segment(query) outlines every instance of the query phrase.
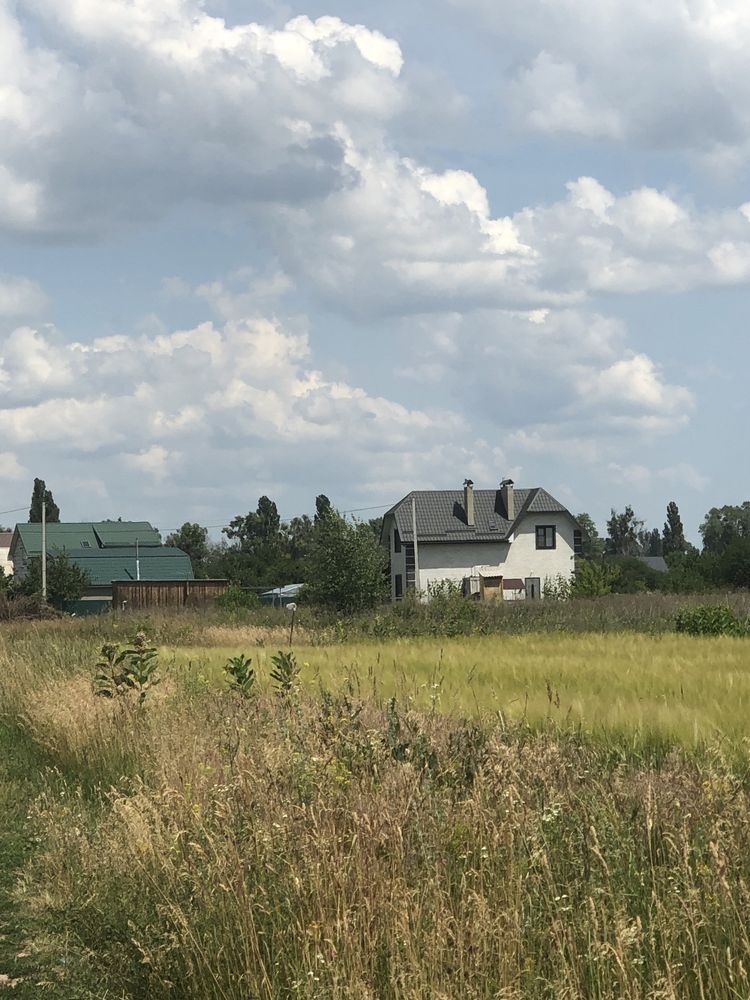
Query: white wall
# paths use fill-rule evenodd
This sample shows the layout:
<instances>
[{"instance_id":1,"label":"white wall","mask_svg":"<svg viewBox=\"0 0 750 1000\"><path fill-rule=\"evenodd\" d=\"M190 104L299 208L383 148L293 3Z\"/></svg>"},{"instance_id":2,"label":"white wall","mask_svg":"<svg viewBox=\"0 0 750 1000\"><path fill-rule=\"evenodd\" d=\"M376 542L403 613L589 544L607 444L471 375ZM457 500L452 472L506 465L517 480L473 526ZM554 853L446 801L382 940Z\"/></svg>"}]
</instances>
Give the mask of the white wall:
<instances>
[{"instance_id":1,"label":"white wall","mask_svg":"<svg viewBox=\"0 0 750 1000\"><path fill-rule=\"evenodd\" d=\"M530 514L521 522L511 542L441 543L423 543L419 545L419 571L420 589L426 592L430 584L448 580L460 583L464 577L480 573L500 575L509 578L539 577L542 587L546 578L563 577L568 580L574 572L574 524L569 514ZM536 525L554 525L556 529L556 548L552 550L536 550Z\"/></svg>"},{"instance_id":2,"label":"white wall","mask_svg":"<svg viewBox=\"0 0 750 1000\"><path fill-rule=\"evenodd\" d=\"M3 546L0 549L0 565L6 576L13 574L13 564L10 560L9 555L9 547Z\"/></svg>"}]
</instances>

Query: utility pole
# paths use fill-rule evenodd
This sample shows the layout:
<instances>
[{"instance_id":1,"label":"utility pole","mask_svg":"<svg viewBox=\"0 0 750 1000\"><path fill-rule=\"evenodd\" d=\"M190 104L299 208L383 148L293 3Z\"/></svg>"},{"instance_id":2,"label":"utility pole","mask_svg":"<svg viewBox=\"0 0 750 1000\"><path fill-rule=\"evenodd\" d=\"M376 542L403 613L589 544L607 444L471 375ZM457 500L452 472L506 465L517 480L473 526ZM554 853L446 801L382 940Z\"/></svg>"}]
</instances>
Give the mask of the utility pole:
<instances>
[{"instance_id":1,"label":"utility pole","mask_svg":"<svg viewBox=\"0 0 750 1000\"><path fill-rule=\"evenodd\" d=\"M136 537L135 544L136 568L136 580L140 582L140 572L139 549L139 539Z\"/></svg>"},{"instance_id":2,"label":"utility pole","mask_svg":"<svg viewBox=\"0 0 750 1000\"><path fill-rule=\"evenodd\" d=\"M414 496L412 496L412 518L413 538L414 560L414 580L415 592L418 594L420 590L419 571L418 539L417 534L416 505L416 501Z\"/></svg>"},{"instance_id":3,"label":"utility pole","mask_svg":"<svg viewBox=\"0 0 750 1000\"><path fill-rule=\"evenodd\" d=\"M47 597L47 560L46 531L46 501L42 500L41 511L41 570L42 592L42 598L46 603Z\"/></svg>"}]
</instances>

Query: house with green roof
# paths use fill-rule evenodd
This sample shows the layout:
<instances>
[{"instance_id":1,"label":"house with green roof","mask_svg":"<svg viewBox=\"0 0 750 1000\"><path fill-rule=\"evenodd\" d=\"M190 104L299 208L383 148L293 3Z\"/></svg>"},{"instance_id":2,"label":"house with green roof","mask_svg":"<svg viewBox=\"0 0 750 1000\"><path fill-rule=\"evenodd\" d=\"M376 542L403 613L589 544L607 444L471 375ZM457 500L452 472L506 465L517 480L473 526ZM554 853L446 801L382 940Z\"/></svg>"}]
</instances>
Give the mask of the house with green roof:
<instances>
[{"instance_id":1,"label":"house with green roof","mask_svg":"<svg viewBox=\"0 0 750 1000\"><path fill-rule=\"evenodd\" d=\"M104 601L112 599L112 582L135 580L154 581L178 581L195 579L189 556L180 549L162 545L159 533L149 522L106 521L102 522L83 522L51 523L46 525L46 542L48 554L65 552L72 561L87 573L91 582L83 599ZM41 523L18 523L14 529L9 555L16 575L22 580L28 572L29 561L42 553Z\"/></svg>"}]
</instances>

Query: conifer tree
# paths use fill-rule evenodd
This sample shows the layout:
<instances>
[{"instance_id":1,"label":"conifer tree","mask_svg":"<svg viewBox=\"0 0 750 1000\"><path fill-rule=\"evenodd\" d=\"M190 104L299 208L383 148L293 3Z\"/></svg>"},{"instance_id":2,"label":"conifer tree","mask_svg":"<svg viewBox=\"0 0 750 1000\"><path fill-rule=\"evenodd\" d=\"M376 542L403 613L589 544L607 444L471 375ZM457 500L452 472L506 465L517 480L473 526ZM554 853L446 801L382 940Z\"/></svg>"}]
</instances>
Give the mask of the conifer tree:
<instances>
[{"instance_id":1,"label":"conifer tree","mask_svg":"<svg viewBox=\"0 0 750 1000\"><path fill-rule=\"evenodd\" d=\"M35 477L29 513L29 523L40 523L42 520L42 504L46 502L46 519L47 523L60 523L60 512L59 508L55 503L51 491L46 488L45 481Z\"/></svg>"},{"instance_id":2,"label":"conifer tree","mask_svg":"<svg viewBox=\"0 0 750 1000\"><path fill-rule=\"evenodd\" d=\"M667 520L664 525L662 536L662 542L663 554L666 556L673 553L682 553L686 551L686 544L683 525L680 516L678 507L675 501L671 501L667 507Z\"/></svg>"}]
</instances>

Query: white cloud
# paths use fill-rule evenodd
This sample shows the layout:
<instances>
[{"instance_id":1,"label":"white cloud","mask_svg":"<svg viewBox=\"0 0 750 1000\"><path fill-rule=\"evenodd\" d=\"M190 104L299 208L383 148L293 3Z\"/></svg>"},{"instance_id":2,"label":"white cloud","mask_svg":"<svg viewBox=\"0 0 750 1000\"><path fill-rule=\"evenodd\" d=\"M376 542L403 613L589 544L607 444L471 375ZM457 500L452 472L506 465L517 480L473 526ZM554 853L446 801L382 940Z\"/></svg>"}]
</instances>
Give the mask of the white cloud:
<instances>
[{"instance_id":1,"label":"white cloud","mask_svg":"<svg viewBox=\"0 0 750 1000\"><path fill-rule=\"evenodd\" d=\"M47 297L38 284L27 278L4 274L0 274L0 319L7 318L16 318L35 315L41 312L47 306Z\"/></svg>"},{"instance_id":2,"label":"white cloud","mask_svg":"<svg viewBox=\"0 0 750 1000\"><path fill-rule=\"evenodd\" d=\"M479 438L466 447L467 427L459 414L446 408L411 408L353 385L328 379L312 365L307 336L287 333L276 321L257 318L230 321L219 327L211 323L167 334L107 337L86 346L72 341L62 345L55 331L21 330L16 339L31 344L33 357L55 354L59 371L75 371L75 378L60 377L52 387L49 369L16 353L6 359L7 378L0 416L0 432L9 449L48 455L47 464L80 478L79 468L97 469L97 481L108 483L109 494L132 508L143 490L163 503L172 494L184 506L216 483L214 505L238 502L235 493L259 495L258 482L315 481L321 490L346 478L350 494L370 501L375 491L387 500L410 488L415 478L436 485L442 469L464 461L492 476L496 448Z\"/></svg>"},{"instance_id":3,"label":"white cloud","mask_svg":"<svg viewBox=\"0 0 750 1000\"><path fill-rule=\"evenodd\" d=\"M335 125L342 120L364 132L398 111L403 89L398 80L402 59L398 43L376 31L332 17L297 17L278 30L252 23L231 27L205 12L198 0L75 0L62 6L54 0L37 0L25 13L39 20L39 31L24 33L9 0L0 0L0 136L0 227L12 232L98 234L114 224L150 219L179 200L199 199L215 203L291 200L304 201L347 183Z\"/></svg>"},{"instance_id":4,"label":"white cloud","mask_svg":"<svg viewBox=\"0 0 750 1000\"><path fill-rule=\"evenodd\" d=\"M565 134L640 144L648 147L685 149L726 159L728 151L738 151L743 159L750 151L750 84L744 68L750 40L750 8L740 0L587 0L487 0L459 0L464 16L472 10L496 33L498 49L510 54L506 93L518 119L531 129L548 135Z\"/></svg>"},{"instance_id":5,"label":"white cloud","mask_svg":"<svg viewBox=\"0 0 750 1000\"><path fill-rule=\"evenodd\" d=\"M29 476L28 470L20 464L16 454L12 452L5 451L0 453L0 472L4 480L15 481L21 480Z\"/></svg>"}]
</instances>

